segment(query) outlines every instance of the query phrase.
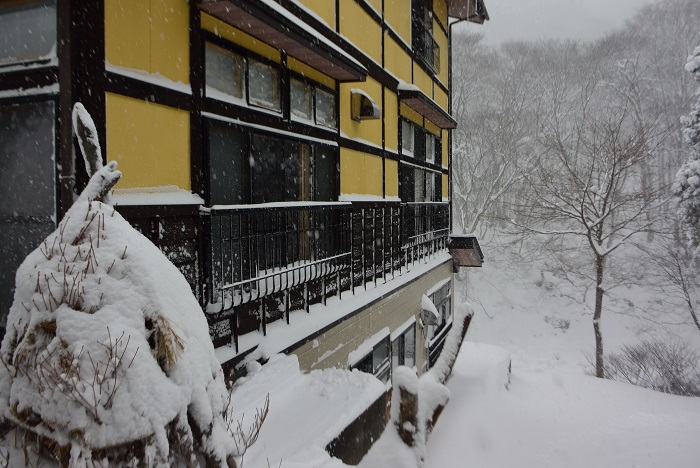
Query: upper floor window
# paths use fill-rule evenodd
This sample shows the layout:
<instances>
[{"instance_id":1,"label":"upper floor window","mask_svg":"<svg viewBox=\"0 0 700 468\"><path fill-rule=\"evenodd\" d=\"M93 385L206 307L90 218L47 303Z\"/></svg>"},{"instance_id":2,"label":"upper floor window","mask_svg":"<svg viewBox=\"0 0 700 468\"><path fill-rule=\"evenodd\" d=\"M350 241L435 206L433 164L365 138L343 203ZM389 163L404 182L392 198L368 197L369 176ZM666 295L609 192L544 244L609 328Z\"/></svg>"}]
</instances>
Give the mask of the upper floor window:
<instances>
[{"instance_id":1,"label":"upper floor window","mask_svg":"<svg viewBox=\"0 0 700 468\"><path fill-rule=\"evenodd\" d=\"M431 163L435 163L436 155L436 137L429 133L425 134L426 141L425 154L425 158L426 162Z\"/></svg>"},{"instance_id":2,"label":"upper floor window","mask_svg":"<svg viewBox=\"0 0 700 468\"><path fill-rule=\"evenodd\" d=\"M313 87L309 84L297 79L292 79L290 92L291 94L291 112L292 118L308 121L313 121Z\"/></svg>"},{"instance_id":3,"label":"upper floor window","mask_svg":"<svg viewBox=\"0 0 700 468\"><path fill-rule=\"evenodd\" d=\"M56 0L42 0L44 1L12 2L4 6L0 6L0 66L12 63L37 61L46 60L55 57L56 39L57 35Z\"/></svg>"},{"instance_id":4,"label":"upper floor window","mask_svg":"<svg viewBox=\"0 0 700 468\"><path fill-rule=\"evenodd\" d=\"M336 107L335 103L336 97L334 93L316 88L316 120L317 124L332 128L337 128L337 124L335 108Z\"/></svg>"},{"instance_id":5,"label":"upper floor window","mask_svg":"<svg viewBox=\"0 0 700 468\"><path fill-rule=\"evenodd\" d=\"M205 78L207 87L224 93L228 95L241 100L245 99L245 63L243 57L210 43L206 43L205 60Z\"/></svg>"},{"instance_id":6,"label":"upper floor window","mask_svg":"<svg viewBox=\"0 0 700 468\"><path fill-rule=\"evenodd\" d=\"M440 53L439 46L433 35L433 11L432 6L433 0L412 0L412 45L414 52L422 63L438 74L440 69Z\"/></svg>"},{"instance_id":7,"label":"upper floor window","mask_svg":"<svg viewBox=\"0 0 700 468\"><path fill-rule=\"evenodd\" d=\"M280 76L279 69L271 65L250 59L249 62L249 83L250 103L254 105L278 111L281 110Z\"/></svg>"}]
</instances>

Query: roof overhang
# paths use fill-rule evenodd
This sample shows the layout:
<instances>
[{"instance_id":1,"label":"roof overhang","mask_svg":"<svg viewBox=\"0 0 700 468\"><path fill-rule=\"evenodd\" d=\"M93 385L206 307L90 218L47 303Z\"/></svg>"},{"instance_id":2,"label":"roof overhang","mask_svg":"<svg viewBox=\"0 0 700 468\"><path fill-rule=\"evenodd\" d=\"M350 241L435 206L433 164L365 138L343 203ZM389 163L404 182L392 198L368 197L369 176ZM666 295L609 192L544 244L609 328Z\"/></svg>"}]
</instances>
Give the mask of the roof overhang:
<instances>
[{"instance_id":1,"label":"roof overhang","mask_svg":"<svg viewBox=\"0 0 700 468\"><path fill-rule=\"evenodd\" d=\"M224 22L279 50L340 82L365 81L368 72L362 65L340 49L318 31L302 21L287 10L272 0L200 0L196 2L199 9Z\"/></svg>"},{"instance_id":2,"label":"roof overhang","mask_svg":"<svg viewBox=\"0 0 700 468\"><path fill-rule=\"evenodd\" d=\"M481 24L490 19L483 0L447 0L448 10L448 15L455 18Z\"/></svg>"},{"instance_id":3,"label":"roof overhang","mask_svg":"<svg viewBox=\"0 0 700 468\"><path fill-rule=\"evenodd\" d=\"M441 129L453 129L457 127L457 121L440 107L422 91L410 89L411 90L399 89L398 94L400 102L405 104L409 107L425 117Z\"/></svg>"}]
</instances>

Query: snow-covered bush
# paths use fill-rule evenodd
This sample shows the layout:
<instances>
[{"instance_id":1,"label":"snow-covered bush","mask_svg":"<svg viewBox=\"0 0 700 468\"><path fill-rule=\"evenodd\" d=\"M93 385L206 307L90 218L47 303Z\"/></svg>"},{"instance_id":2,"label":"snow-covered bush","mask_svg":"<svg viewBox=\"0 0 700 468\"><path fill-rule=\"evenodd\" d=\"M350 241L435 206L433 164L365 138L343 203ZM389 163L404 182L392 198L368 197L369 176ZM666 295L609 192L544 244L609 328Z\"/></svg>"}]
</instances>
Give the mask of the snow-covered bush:
<instances>
[{"instance_id":1,"label":"snow-covered bush","mask_svg":"<svg viewBox=\"0 0 700 468\"><path fill-rule=\"evenodd\" d=\"M607 355L605 370L605 377L611 379L630 383L666 393L688 396L700 396L700 353L686 342L677 340L647 339L637 344L624 346L620 352Z\"/></svg>"},{"instance_id":2,"label":"snow-covered bush","mask_svg":"<svg viewBox=\"0 0 700 468\"><path fill-rule=\"evenodd\" d=\"M114 162L103 167L99 156L88 185L55 230L20 266L16 275L16 291L0 353L0 415L11 435L5 439L15 466L36 459L52 459L64 466L117 465L171 466L178 463L189 466L204 462L208 466L226 466L238 452L223 416L228 397L224 377L209 336L207 322L183 275L153 244L129 225L112 206L102 202L121 175ZM83 116L89 128L92 122ZM95 135L93 127L87 133Z\"/></svg>"}]
</instances>

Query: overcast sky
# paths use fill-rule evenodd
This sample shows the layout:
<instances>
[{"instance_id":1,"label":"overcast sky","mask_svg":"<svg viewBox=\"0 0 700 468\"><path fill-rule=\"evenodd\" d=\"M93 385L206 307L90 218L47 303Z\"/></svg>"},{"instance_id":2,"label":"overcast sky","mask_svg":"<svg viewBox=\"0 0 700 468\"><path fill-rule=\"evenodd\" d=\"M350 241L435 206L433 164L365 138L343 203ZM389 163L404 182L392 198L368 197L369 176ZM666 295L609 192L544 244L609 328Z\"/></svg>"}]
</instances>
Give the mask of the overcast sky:
<instances>
[{"instance_id":1,"label":"overcast sky","mask_svg":"<svg viewBox=\"0 0 700 468\"><path fill-rule=\"evenodd\" d=\"M470 24L459 28L465 27L472 31L483 32L485 40L491 43L500 43L507 40L534 40L540 38L575 38L585 40L597 39L609 31L623 25L625 21L631 17L640 6L651 2L654 0L484 0L491 19L481 26Z\"/></svg>"}]
</instances>

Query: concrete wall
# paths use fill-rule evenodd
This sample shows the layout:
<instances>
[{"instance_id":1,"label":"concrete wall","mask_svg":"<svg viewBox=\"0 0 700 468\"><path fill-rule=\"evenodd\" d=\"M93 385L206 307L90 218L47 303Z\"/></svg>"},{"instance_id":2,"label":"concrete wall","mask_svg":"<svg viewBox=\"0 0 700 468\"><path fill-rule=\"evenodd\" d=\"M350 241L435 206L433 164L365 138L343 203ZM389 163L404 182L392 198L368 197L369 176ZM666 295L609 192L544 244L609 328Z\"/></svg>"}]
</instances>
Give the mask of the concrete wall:
<instances>
[{"instance_id":1,"label":"concrete wall","mask_svg":"<svg viewBox=\"0 0 700 468\"><path fill-rule=\"evenodd\" d=\"M293 351L299 358L301 369L308 370L331 367L348 368L347 355L359 347L365 340L386 327L393 331L414 315L417 319L420 312L421 298L424 293L437 283L447 278L452 278L452 261L447 261L410 283L399 288L360 312L340 323L335 327ZM427 351L420 326L416 324L416 367L421 371L427 358Z\"/></svg>"}]
</instances>

